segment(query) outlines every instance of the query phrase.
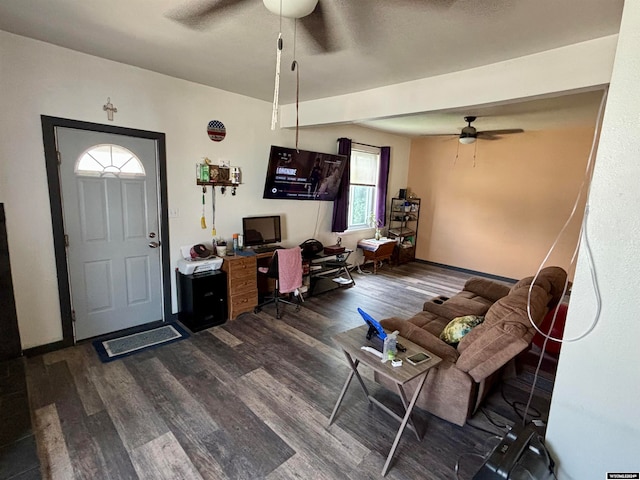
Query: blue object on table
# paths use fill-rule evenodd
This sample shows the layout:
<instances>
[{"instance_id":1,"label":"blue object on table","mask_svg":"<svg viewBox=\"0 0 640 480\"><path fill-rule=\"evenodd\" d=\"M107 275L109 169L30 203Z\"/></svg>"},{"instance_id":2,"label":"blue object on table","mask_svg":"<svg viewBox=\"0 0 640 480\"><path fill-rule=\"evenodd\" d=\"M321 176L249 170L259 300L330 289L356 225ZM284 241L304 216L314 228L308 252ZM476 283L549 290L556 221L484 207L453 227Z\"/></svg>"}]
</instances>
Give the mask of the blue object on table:
<instances>
[{"instance_id":1,"label":"blue object on table","mask_svg":"<svg viewBox=\"0 0 640 480\"><path fill-rule=\"evenodd\" d=\"M380 323L359 307L357 310L363 318L365 322L369 326L369 330L367 334L367 339L371 339L374 333L381 339L384 340L387 335Z\"/></svg>"}]
</instances>

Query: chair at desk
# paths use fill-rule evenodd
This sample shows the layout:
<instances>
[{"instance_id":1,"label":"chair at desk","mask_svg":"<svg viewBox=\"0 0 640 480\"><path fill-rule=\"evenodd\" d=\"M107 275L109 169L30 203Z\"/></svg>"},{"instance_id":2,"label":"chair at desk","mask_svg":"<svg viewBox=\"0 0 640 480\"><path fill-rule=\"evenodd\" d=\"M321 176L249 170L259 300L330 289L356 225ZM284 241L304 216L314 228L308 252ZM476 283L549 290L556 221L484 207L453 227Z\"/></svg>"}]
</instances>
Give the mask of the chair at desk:
<instances>
[{"instance_id":1,"label":"chair at desk","mask_svg":"<svg viewBox=\"0 0 640 480\"><path fill-rule=\"evenodd\" d=\"M300 308L301 304L304 300L299 289L302 285L302 259L300 247L296 247L288 249L279 249L274 252L268 267L259 267L258 272L267 276L275 279L275 288L272 296L266 298L264 302L255 307L254 313L258 313L263 306L274 303L276 307L276 318L281 318L280 308L280 304L283 303L295 306L297 312ZM287 294L294 295L296 302L282 298L280 294Z\"/></svg>"}]
</instances>

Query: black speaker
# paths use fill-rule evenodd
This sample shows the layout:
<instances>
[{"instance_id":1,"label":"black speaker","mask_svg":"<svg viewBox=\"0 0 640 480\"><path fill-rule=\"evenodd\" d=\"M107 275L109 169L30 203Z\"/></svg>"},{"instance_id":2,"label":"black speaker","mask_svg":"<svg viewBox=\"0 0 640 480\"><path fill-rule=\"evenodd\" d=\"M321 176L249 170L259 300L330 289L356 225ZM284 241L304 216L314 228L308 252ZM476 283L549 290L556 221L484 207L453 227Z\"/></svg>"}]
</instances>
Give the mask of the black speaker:
<instances>
[{"instance_id":1,"label":"black speaker","mask_svg":"<svg viewBox=\"0 0 640 480\"><path fill-rule=\"evenodd\" d=\"M399 198L406 199L407 197L407 189L400 189L399 192Z\"/></svg>"},{"instance_id":2,"label":"black speaker","mask_svg":"<svg viewBox=\"0 0 640 480\"><path fill-rule=\"evenodd\" d=\"M550 480L555 478L554 471L555 463L549 454L543 442L542 436L532 422L525 426L514 426L494 449L480 469L474 476L472 480L500 480L504 479L519 480L537 479L542 480Z\"/></svg>"}]
</instances>

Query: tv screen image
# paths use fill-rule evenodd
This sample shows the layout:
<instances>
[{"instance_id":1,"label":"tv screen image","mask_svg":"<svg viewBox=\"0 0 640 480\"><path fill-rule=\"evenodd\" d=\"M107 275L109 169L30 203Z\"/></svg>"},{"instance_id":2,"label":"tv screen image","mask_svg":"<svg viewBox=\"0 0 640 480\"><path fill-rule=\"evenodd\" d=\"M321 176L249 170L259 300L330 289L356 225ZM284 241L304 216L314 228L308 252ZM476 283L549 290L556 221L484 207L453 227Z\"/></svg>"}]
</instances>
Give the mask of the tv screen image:
<instances>
[{"instance_id":1,"label":"tv screen image","mask_svg":"<svg viewBox=\"0 0 640 480\"><path fill-rule=\"evenodd\" d=\"M280 216L275 215L265 216L245 217L242 219L243 225L243 233L244 245L248 247L277 243L281 242L281 227Z\"/></svg>"},{"instance_id":2,"label":"tv screen image","mask_svg":"<svg viewBox=\"0 0 640 480\"><path fill-rule=\"evenodd\" d=\"M263 198L272 199L317 200L333 201L337 193L347 161L347 157L343 155L321 153L276 146L272 146L270 152Z\"/></svg>"}]
</instances>

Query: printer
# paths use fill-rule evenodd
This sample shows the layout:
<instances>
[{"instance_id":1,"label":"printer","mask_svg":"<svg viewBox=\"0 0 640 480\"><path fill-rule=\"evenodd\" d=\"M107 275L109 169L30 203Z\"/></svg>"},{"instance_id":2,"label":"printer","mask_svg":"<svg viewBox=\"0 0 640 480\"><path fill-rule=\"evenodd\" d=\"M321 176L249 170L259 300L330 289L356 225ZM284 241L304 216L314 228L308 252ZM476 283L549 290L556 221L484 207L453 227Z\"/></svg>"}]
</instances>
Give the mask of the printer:
<instances>
[{"instance_id":1,"label":"printer","mask_svg":"<svg viewBox=\"0 0 640 480\"><path fill-rule=\"evenodd\" d=\"M206 258L199 258L201 257L192 258L190 252L192 246L181 247L182 258L177 261L178 271L182 274L186 275L201 274L218 270L222 267L223 259L219 257L213 256Z\"/></svg>"},{"instance_id":2,"label":"printer","mask_svg":"<svg viewBox=\"0 0 640 480\"><path fill-rule=\"evenodd\" d=\"M223 263L223 259L218 257L211 257L213 258L201 259L179 259L177 263L179 272L185 275L199 274L212 271L219 270Z\"/></svg>"}]
</instances>

